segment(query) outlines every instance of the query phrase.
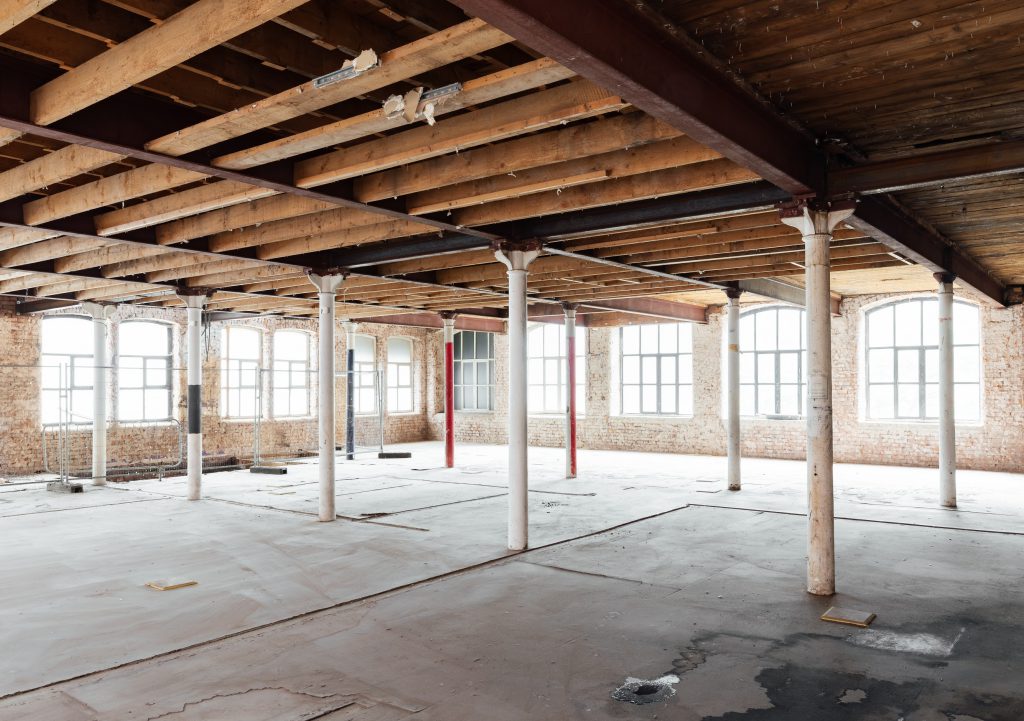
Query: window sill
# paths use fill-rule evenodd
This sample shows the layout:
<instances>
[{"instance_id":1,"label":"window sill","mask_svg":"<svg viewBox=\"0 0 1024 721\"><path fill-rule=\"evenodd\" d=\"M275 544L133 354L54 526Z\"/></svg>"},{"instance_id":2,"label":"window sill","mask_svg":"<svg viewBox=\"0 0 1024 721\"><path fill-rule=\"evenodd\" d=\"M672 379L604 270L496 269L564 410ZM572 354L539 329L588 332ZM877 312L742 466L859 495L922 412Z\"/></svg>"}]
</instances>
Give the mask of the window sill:
<instances>
[{"instance_id":1,"label":"window sill","mask_svg":"<svg viewBox=\"0 0 1024 721\"><path fill-rule=\"evenodd\" d=\"M938 419L875 419L859 418L857 423L870 426L894 426L913 427L933 429L938 427L939 423ZM983 421L958 421L954 422L957 428L968 428L981 429L985 426Z\"/></svg>"},{"instance_id":2,"label":"window sill","mask_svg":"<svg viewBox=\"0 0 1024 721\"><path fill-rule=\"evenodd\" d=\"M612 415L609 417L623 419L645 421L661 421L684 420L691 420L696 417L692 414L630 414L621 413Z\"/></svg>"},{"instance_id":3,"label":"window sill","mask_svg":"<svg viewBox=\"0 0 1024 721\"><path fill-rule=\"evenodd\" d=\"M387 417L412 417L422 415L419 411L413 410L411 411L388 411L386 414Z\"/></svg>"},{"instance_id":4,"label":"window sill","mask_svg":"<svg viewBox=\"0 0 1024 721\"><path fill-rule=\"evenodd\" d=\"M116 426L133 427L165 427L172 428L181 424L172 419L150 420L144 420L132 421L119 419L113 422Z\"/></svg>"},{"instance_id":5,"label":"window sill","mask_svg":"<svg viewBox=\"0 0 1024 721\"><path fill-rule=\"evenodd\" d=\"M748 421L783 421L798 422L802 423L806 421L806 416L790 415L755 415L753 416L741 415L741 420ZM727 418L727 416L723 416L723 420Z\"/></svg>"},{"instance_id":6,"label":"window sill","mask_svg":"<svg viewBox=\"0 0 1024 721\"><path fill-rule=\"evenodd\" d=\"M272 416L268 418L262 419L262 422L307 422L315 419L316 417L312 415L302 415L300 416Z\"/></svg>"}]
</instances>

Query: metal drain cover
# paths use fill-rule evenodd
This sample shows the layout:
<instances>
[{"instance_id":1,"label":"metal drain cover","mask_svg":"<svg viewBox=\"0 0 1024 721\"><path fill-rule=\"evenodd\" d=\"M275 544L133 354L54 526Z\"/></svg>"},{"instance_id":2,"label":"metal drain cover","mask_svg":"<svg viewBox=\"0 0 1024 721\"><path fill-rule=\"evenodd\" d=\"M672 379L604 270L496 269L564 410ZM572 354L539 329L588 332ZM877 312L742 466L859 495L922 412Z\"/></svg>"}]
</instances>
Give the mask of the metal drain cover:
<instances>
[{"instance_id":1,"label":"metal drain cover","mask_svg":"<svg viewBox=\"0 0 1024 721\"><path fill-rule=\"evenodd\" d=\"M611 695L614 700L640 705L662 702L676 694L673 685L679 682L679 677L675 675L667 675L656 679L650 680L627 677L624 684L613 691Z\"/></svg>"}]
</instances>

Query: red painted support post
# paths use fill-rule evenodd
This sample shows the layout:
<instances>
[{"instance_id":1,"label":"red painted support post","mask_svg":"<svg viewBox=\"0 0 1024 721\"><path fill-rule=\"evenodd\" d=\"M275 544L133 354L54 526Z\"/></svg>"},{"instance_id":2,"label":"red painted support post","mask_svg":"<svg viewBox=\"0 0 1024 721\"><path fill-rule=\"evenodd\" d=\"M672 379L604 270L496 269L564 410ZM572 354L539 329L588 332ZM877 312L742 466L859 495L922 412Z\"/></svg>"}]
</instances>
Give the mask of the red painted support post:
<instances>
[{"instance_id":1,"label":"red painted support post","mask_svg":"<svg viewBox=\"0 0 1024 721\"><path fill-rule=\"evenodd\" d=\"M576 388L576 337L575 328L576 306L572 304L564 304L566 344L567 374L567 406L566 429L566 478L577 478L577 429Z\"/></svg>"},{"instance_id":2,"label":"red painted support post","mask_svg":"<svg viewBox=\"0 0 1024 721\"><path fill-rule=\"evenodd\" d=\"M444 410L445 418L445 464L449 469L454 467L454 367L454 337L455 313L444 313L442 317L444 325Z\"/></svg>"}]
</instances>

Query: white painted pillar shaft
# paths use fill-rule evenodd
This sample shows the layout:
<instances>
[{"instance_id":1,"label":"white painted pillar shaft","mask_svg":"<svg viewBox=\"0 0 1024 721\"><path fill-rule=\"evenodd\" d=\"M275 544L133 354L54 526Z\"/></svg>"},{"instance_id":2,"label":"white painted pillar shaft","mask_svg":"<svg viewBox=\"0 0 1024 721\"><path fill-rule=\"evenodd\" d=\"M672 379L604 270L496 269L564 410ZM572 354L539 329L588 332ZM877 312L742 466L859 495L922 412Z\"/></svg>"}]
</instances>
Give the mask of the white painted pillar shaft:
<instances>
[{"instance_id":1,"label":"white painted pillar shaft","mask_svg":"<svg viewBox=\"0 0 1024 721\"><path fill-rule=\"evenodd\" d=\"M805 246L805 274L807 341L807 449L808 529L807 591L816 595L831 595L835 593L835 543L834 520L832 375L831 340L830 245L834 228L852 213L852 209L838 210L816 210L803 206L798 217L782 217L783 222L800 230Z\"/></svg>"},{"instance_id":2,"label":"white painted pillar shaft","mask_svg":"<svg viewBox=\"0 0 1024 721\"><path fill-rule=\"evenodd\" d=\"M953 281L955 277L951 274L938 273L934 275L939 282L938 298L939 347L938 351L939 371L939 456L940 497L943 507L957 508L954 385L953 322Z\"/></svg>"},{"instance_id":3,"label":"white painted pillar shaft","mask_svg":"<svg viewBox=\"0 0 1024 721\"><path fill-rule=\"evenodd\" d=\"M508 268L509 297L508 320L509 364L509 405L508 438L509 449L508 548L516 551L525 550L528 546L528 468L527 361L527 269L530 263L538 255L538 251L508 250L498 252L497 256Z\"/></svg>"},{"instance_id":4,"label":"white painted pillar shaft","mask_svg":"<svg viewBox=\"0 0 1024 721\"><path fill-rule=\"evenodd\" d=\"M108 353L109 307L94 303L83 303L83 309L93 317L93 423L92 446L92 484L98 486L106 485L107 480L108 384L107 386L109 360Z\"/></svg>"},{"instance_id":5,"label":"white painted pillar shaft","mask_svg":"<svg viewBox=\"0 0 1024 721\"><path fill-rule=\"evenodd\" d=\"M341 275L317 275L310 273L309 278L318 291L319 310L318 365L318 468L319 493L318 516L320 522L333 522L336 518L335 491L336 425L335 347L335 305L337 289L345 277Z\"/></svg>"},{"instance_id":6,"label":"white painted pillar shaft","mask_svg":"<svg viewBox=\"0 0 1024 721\"><path fill-rule=\"evenodd\" d=\"M741 442L740 419L740 359L739 336L739 297L742 291L729 289L726 319L727 344L726 355L726 380L727 412L726 426L727 436L727 478L729 490L737 491L741 489Z\"/></svg>"},{"instance_id":7,"label":"white painted pillar shaft","mask_svg":"<svg viewBox=\"0 0 1024 721\"><path fill-rule=\"evenodd\" d=\"M187 361L186 365L187 383L187 500L199 500L201 496L202 476L202 432L201 428L202 410L202 355L201 351L202 337L202 314L206 301L206 295L186 295L181 297L187 307L187 329L186 333Z\"/></svg>"}]
</instances>

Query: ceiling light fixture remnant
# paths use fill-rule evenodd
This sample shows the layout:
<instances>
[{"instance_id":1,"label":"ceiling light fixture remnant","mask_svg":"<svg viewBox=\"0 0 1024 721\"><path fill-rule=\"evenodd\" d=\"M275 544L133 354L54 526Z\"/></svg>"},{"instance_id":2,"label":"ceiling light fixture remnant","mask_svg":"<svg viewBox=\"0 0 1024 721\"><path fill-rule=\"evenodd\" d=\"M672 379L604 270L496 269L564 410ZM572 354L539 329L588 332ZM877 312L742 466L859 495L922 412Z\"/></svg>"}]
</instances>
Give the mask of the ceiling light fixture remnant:
<instances>
[{"instance_id":1,"label":"ceiling light fixture remnant","mask_svg":"<svg viewBox=\"0 0 1024 721\"><path fill-rule=\"evenodd\" d=\"M315 78L313 84L314 89L319 89L357 76L367 71L380 66L380 61L376 53L372 50L364 50L357 57L346 61L340 69Z\"/></svg>"},{"instance_id":2,"label":"ceiling light fixture remnant","mask_svg":"<svg viewBox=\"0 0 1024 721\"><path fill-rule=\"evenodd\" d=\"M435 89L426 91L421 87L414 88L403 95L392 95L383 103L383 111L387 119L391 120L400 118L410 123L418 119L426 121L431 127L436 123L435 116L437 108L449 98L461 92L463 88L461 83L454 83Z\"/></svg>"}]
</instances>

